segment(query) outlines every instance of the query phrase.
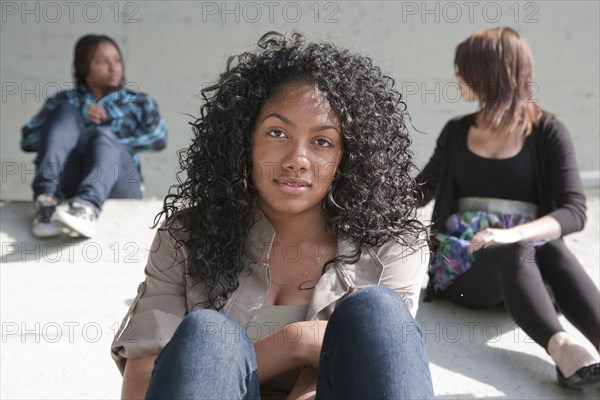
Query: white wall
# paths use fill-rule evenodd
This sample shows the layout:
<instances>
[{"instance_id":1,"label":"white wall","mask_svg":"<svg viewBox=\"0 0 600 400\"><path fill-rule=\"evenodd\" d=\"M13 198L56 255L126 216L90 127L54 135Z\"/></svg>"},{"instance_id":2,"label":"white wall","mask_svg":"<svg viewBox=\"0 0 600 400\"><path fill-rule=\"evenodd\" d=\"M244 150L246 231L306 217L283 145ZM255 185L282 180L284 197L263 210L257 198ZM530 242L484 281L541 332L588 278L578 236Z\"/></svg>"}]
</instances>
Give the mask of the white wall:
<instances>
[{"instance_id":1,"label":"white wall","mask_svg":"<svg viewBox=\"0 0 600 400\"><path fill-rule=\"evenodd\" d=\"M571 130L574 137L580 169L599 170L599 3L595 1L518 2L514 1L480 2L476 1L438 2L407 1L291 2L266 1L246 2L153 1L2 1L0 52L2 95L0 117L1 199L30 199L33 174L32 155L19 150L20 129L56 90L70 86L73 45L79 36L89 33L104 33L116 38L124 53L128 81L137 89L151 94L157 100L169 131L169 142L166 151L142 157L148 197L163 196L173 182L177 168L176 151L189 143L190 135L186 113L197 114L200 106L198 95L203 85L216 79L229 54L252 48L263 33L270 30L304 32L309 40L330 40L359 52L371 55L386 72L396 79L398 87L404 92L415 127L426 134L414 131L414 149L418 164L426 162L432 152L435 139L445 121L455 115L474 110L474 105L459 102L453 77L453 52L457 43L476 30L506 25L516 28L528 37L536 62L534 81L538 90L535 96L543 107L557 114Z\"/></svg>"}]
</instances>

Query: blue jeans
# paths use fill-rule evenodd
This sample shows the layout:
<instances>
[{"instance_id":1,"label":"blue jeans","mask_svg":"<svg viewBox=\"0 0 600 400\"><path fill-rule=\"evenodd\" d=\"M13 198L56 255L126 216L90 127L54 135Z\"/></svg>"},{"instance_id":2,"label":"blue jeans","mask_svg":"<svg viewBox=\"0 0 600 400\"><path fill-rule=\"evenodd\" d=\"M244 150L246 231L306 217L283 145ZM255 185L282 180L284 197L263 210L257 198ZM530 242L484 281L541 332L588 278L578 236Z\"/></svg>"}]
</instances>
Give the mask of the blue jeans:
<instances>
[{"instance_id":1,"label":"blue jeans","mask_svg":"<svg viewBox=\"0 0 600 400\"><path fill-rule=\"evenodd\" d=\"M400 296L390 289L377 286L357 291L345 298L336 308L327 325L319 362L316 398L320 400L337 399L433 399L433 391L428 362L419 329ZM146 399L260 399L260 393L254 349L244 330L240 325L215 311L201 310L189 314L181 323L171 340L159 355L155 364Z\"/></svg>"},{"instance_id":2,"label":"blue jeans","mask_svg":"<svg viewBox=\"0 0 600 400\"><path fill-rule=\"evenodd\" d=\"M129 152L119 141L116 135L107 127L99 126L94 129L86 129L81 111L71 104L63 103L52 112L42 131L40 146L35 161L36 173L33 185L34 198L43 193L52 194L59 198L69 198L73 200L83 200L93 204L100 210L106 198L141 198L141 178L138 168Z\"/></svg>"}]
</instances>

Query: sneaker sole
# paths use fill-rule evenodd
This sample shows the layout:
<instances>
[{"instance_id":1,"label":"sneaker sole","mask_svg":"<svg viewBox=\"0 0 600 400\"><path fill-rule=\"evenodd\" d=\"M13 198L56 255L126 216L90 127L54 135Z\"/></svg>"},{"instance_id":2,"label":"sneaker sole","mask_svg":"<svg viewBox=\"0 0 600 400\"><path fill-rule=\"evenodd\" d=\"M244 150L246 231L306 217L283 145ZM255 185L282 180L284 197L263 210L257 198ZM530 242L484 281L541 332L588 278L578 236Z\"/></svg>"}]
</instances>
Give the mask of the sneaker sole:
<instances>
[{"instance_id":1,"label":"sneaker sole","mask_svg":"<svg viewBox=\"0 0 600 400\"><path fill-rule=\"evenodd\" d=\"M33 227L32 226L31 231L34 236L38 238L45 238L54 237L58 236L62 234L63 230L62 226L56 226L54 227L37 228Z\"/></svg>"},{"instance_id":2,"label":"sneaker sole","mask_svg":"<svg viewBox=\"0 0 600 400\"><path fill-rule=\"evenodd\" d=\"M81 227L77 218L72 216L66 212L60 211L57 210L52 216L51 221L55 222L59 222L63 224L70 229L84 237L90 238L94 236L96 232L95 229L88 229Z\"/></svg>"}]
</instances>

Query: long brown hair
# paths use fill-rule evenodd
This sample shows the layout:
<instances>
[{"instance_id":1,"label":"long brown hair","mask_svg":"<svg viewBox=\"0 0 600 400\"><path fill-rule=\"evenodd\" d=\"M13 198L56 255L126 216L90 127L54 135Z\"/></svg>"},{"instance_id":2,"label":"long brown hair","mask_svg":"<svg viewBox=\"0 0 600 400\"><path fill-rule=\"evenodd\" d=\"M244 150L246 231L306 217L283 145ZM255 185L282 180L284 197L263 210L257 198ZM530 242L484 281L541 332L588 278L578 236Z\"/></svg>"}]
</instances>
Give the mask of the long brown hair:
<instances>
[{"instance_id":1,"label":"long brown hair","mask_svg":"<svg viewBox=\"0 0 600 400\"><path fill-rule=\"evenodd\" d=\"M543 111L532 98L532 91L534 83L532 80L533 60L532 54L525 38L513 29L506 27L502 27L476 32L470 36L458 45L456 49L455 60L456 73L460 76L476 95L480 103L480 110L477 116L477 121L486 125L496 131L528 135Z\"/></svg>"}]
</instances>

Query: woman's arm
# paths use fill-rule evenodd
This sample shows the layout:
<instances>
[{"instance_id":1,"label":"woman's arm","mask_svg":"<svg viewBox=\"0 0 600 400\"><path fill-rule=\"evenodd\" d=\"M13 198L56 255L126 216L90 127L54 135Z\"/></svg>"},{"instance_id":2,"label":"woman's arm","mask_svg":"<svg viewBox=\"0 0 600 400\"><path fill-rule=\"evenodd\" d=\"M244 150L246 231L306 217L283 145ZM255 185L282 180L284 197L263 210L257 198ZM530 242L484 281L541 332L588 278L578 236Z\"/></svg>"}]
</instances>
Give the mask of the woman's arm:
<instances>
[{"instance_id":1,"label":"woman's arm","mask_svg":"<svg viewBox=\"0 0 600 400\"><path fill-rule=\"evenodd\" d=\"M303 321L287 325L283 328L255 342L254 347L256 354L259 380L261 384L287 371L300 367L307 366L317 369L323 339L326 327L328 321Z\"/></svg>"},{"instance_id":2,"label":"woman's arm","mask_svg":"<svg viewBox=\"0 0 600 400\"><path fill-rule=\"evenodd\" d=\"M445 125L436 142L435 150L427 164L425 166L415 178L417 185L417 191L420 195L419 202L419 207L423 207L432 200L435 196L442 166L442 162L444 155L448 133L451 129L452 120Z\"/></svg>"},{"instance_id":3,"label":"woman's arm","mask_svg":"<svg viewBox=\"0 0 600 400\"><path fill-rule=\"evenodd\" d=\"M562 236L579 231L583 228L586 222L586 202L579 170L577 164L573 142L569 131L565 125L555 117L549 117L544 122L543 130L539 133L544 135L544 150L546 157L547 179L551 192L556 208L549 214L560 224Z\"/></svg>"},{"instance_id":4,"label":"woman's arm","mask_svg":"<svg viewBox=\"0 0 600 400\"><path fill-rule=\"evenodd\" d=\"M473 236L469 249L470 254L484 247L493 243L502 244L515 243L519 241L530 241L544 239L552 240L561 237L561 227L557 220L551 216L545 216L530 222L507 229L497 229L487 228L479 232Z\"/></svg>"},{"instance_id":5,"label":"woman's arm","mask_svg":"<svg viewBox=\"0 0 600 400\"><path fill-rule=\"evenodd\" d=\"M141 358L134 358L128 359L125 365L121 395L121 399L144 399L147 391L155 361L158 355L153 355Z\"/></svg>"}]
</instances>

